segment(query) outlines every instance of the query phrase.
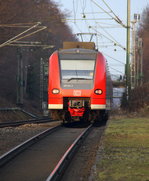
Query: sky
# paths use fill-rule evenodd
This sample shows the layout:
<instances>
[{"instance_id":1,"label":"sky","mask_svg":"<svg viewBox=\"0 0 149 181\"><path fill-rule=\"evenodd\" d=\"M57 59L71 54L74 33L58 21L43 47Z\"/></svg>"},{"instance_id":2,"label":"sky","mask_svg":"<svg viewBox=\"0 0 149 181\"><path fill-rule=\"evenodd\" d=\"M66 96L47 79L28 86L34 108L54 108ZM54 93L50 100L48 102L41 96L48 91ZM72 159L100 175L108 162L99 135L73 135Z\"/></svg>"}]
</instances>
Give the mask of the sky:
<instances>
[{"instance_id":1,"label":"sky","mask_svg":"<svg viewBox=\"0 0 149 181\"><path fill-rule=\"evenodd\" d=\"M107 60L111 74L115 76L124 75L125 70L126 56L126 28L125 28L114 20L112 17L118 17L123 24L123 25L127 25L127 0L52 0L57 3L62 12L65 12L69 14L68 18L65 20L72 30L73 34L82 33L82 38L80 35L76 35L80 41L86 41L90 41L91 37L90 33L97 34L93 36L92 41L94 41L99 51L103 53ZM131 22L133 21L135 13L141 15L143 11L149 4L149 0L130 0L131 8ZM135 26L137 27L139 23L136 23Z\"/></svg>"}]
</instances>

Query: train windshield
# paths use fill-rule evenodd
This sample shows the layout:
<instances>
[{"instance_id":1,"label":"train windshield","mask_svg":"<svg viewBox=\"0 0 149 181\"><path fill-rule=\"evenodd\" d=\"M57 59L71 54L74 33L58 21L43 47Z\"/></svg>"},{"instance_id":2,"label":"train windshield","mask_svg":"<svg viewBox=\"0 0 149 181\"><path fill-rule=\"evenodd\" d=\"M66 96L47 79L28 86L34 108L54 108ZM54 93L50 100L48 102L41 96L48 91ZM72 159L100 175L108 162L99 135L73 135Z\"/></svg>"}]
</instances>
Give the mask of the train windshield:
<instances>
[{"instance_id":1,"label":"train windshield","mask_svg":"<svg viewBox=\"0 0 149 181\"><path fill-rule=\"evenodd\" d=\"M61 73L61 84L62 88L67 89L91 89L93 85L94 72L95 64L95 60L62 60L60 61Z\"/></svg>"}]
</instances>

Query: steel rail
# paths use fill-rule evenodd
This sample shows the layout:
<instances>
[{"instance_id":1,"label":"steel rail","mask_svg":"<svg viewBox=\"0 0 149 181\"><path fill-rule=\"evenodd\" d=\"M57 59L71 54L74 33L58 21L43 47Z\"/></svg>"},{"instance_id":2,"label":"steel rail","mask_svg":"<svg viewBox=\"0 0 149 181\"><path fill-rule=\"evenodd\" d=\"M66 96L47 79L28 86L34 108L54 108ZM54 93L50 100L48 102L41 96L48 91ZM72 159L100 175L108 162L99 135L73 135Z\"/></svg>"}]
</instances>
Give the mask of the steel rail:
<instances>
[{"instance_id":1,"label":"steel rail","mask_svg":"<svg viewBox=\"0 0 149 181\"><path fill-rule=\"evenodd\" d=\"M89 133L91 131L92 125L91 125L85 129L77 138L67 150L58 163L54 169L46 180L47 181L56 181L60 180L64 172L71 160L74 155L83 141Z\"/></svg>"},{"instance_id":2,"label":"steel rail","mask_svg":"<svg viewBox=\"0 0 149 181\"><path fill-rule=\"evenodd\" d=\"M22 152L30 146L39 141L45 137L52 133L61 127L60 125L53 127L46 130L34 136L22 143L12 149L1 156L0 157L0 167L1 167L15 157L20 153Z\"/></svg>"},{"instance_id":3,"label":"steel rail","mask_svg":"<svg viewBox=\"0 0 149 181\"><path fill-rule=\"evenodd\" d=\"M39 117L29 112L24 110L24 109L17 107L13 107L11 108L0 108L0 110L1 112L6 111L20 111L34 118L38 118Z\"/></svg>"},{"instance_id":4,"label":"steel rail","mask_svg":"<svg viewBox=\"0 0 149 181\"><path fill-rule=\"evenodd\" d=\"M18 126L26 124L30 124L45 123L51 122L53 121L49 118L42 118L38 119L32 119L19 121L9 122L0 123L0 128L9 127Z\"/></svg>"}]
</instances>

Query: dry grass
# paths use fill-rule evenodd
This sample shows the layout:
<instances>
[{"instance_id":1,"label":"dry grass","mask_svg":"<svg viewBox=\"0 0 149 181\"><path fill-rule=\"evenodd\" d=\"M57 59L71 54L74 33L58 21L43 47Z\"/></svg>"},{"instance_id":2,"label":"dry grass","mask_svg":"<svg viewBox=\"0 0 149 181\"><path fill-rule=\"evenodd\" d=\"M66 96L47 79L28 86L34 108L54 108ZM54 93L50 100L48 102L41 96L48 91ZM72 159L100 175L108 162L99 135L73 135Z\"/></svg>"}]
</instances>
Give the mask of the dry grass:
<instances>
[{"instance_id":1,"label":"dry grass","mask_svg":"<svg viewBox=\"0 0 149 181\"><path fill-rule=\"evenodd\" d=\"M102 155L102 159L100 160L99 161L97 166L98 172L97 180L108 181L145 181L149 180L149 140L149 118L121 118L119 119L112 119L106 131L105 136L103 142L103 148L101 151Z\"/></svg>"}]
</instances>

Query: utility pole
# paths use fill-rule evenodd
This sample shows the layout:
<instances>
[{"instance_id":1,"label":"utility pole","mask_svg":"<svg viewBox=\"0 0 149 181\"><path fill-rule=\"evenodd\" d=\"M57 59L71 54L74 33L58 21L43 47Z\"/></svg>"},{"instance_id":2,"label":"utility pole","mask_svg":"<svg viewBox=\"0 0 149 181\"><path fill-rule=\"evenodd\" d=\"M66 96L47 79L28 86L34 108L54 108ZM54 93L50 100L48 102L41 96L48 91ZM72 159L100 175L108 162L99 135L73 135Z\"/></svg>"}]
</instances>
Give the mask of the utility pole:
<instances>
[{"instance_id":1,"label":"utility pole","mask_svg":"<svg viewBox=\"0 0 149 181\"><path fill-rule=\"evenodd\" d=\"M17 104L19 105L23 105L24 91L24 75L23 66L23 62L21 48L18 48L17 51L18 64L17 77Z\"/></svg>"},{"instance_id":2,"label":"utility pole","mask_svg":"<svg viewBox=\"0 0 149 181\"><path fill-rule=\"evenodd\" d=\"M40 99L41 105L42 105L44 98L43 99L44 95L43 96L44 89L44 62L42 57L40 60Z\"/></svg>"},{"instance_id":3,"label":"utility pole","mask_svg":"<svg viewBox=\"0 0 149 181\"><path fill-rule=\"evenodd\" d=\"M41 107L43 111L43 116L48 116L47 101L47 95L46 90L47 92L48 77L48 65L47 61L45 61L42 57L40 60L40 98L41 106L43 107Z\"/></svg>"},{"instance_id":4,"label":"utility pole","mask_svg":"<svg viewBox=\"0 0 149 181\"><path fill-rule=\"evenodd\" d=\"M137 73L136 71L137 76L136 74L137 78L137 86L141 86L143 83L143 78L142 80L143 76L143 47L142 38L138 38L137 41L137 56L136 63L136 67Z\"/></svg>"},{"instance_id":5,"label":"utility pole","mask_svg":"<svg viewBox=\"0 0 149 181\"><path fill-rule=\"evenodd\" d=\"M132 52L131 67L131 88L134 89L136 85L136 29L135 26L136 22L135 18L132 22Z\"/></svg>"},{"instance_id":6,"label":"utility pole","mask_svg":"<svg viewBox=\"0 0 149 181\"><path fill-rule=\"evenodd\" d=\"M130 83L130 5L131 1L130 3L131 0L127 0L127 35L126 50L126 89L127 99L129 98L131 86Z\"/></svg>"},{"instance_id":7,"label":"utility pole","mask_svg":"<svg viewBox=\"0 0 149 181\"><path fill-rule=\"evenodd\" d=\"M136 88L134 87L138 86L138 80L139 76L137 75L139 75L138 71L139 67L138 59L139 59L139 50L141 47L139 43L139 40L136 35L136 25L140 20L140 14L134 14L134 20L132 22L132 54L131 69L131 88ZM140 69L141 70L142 70L142 63L141 62ZM140 59L141 61L141 56L142 58L141 54L140 54ZM140 70L140 72L142 76L142 71L141 72ZM140 53L143 53L141 51Z\"/></svg>"}]
</instances>

